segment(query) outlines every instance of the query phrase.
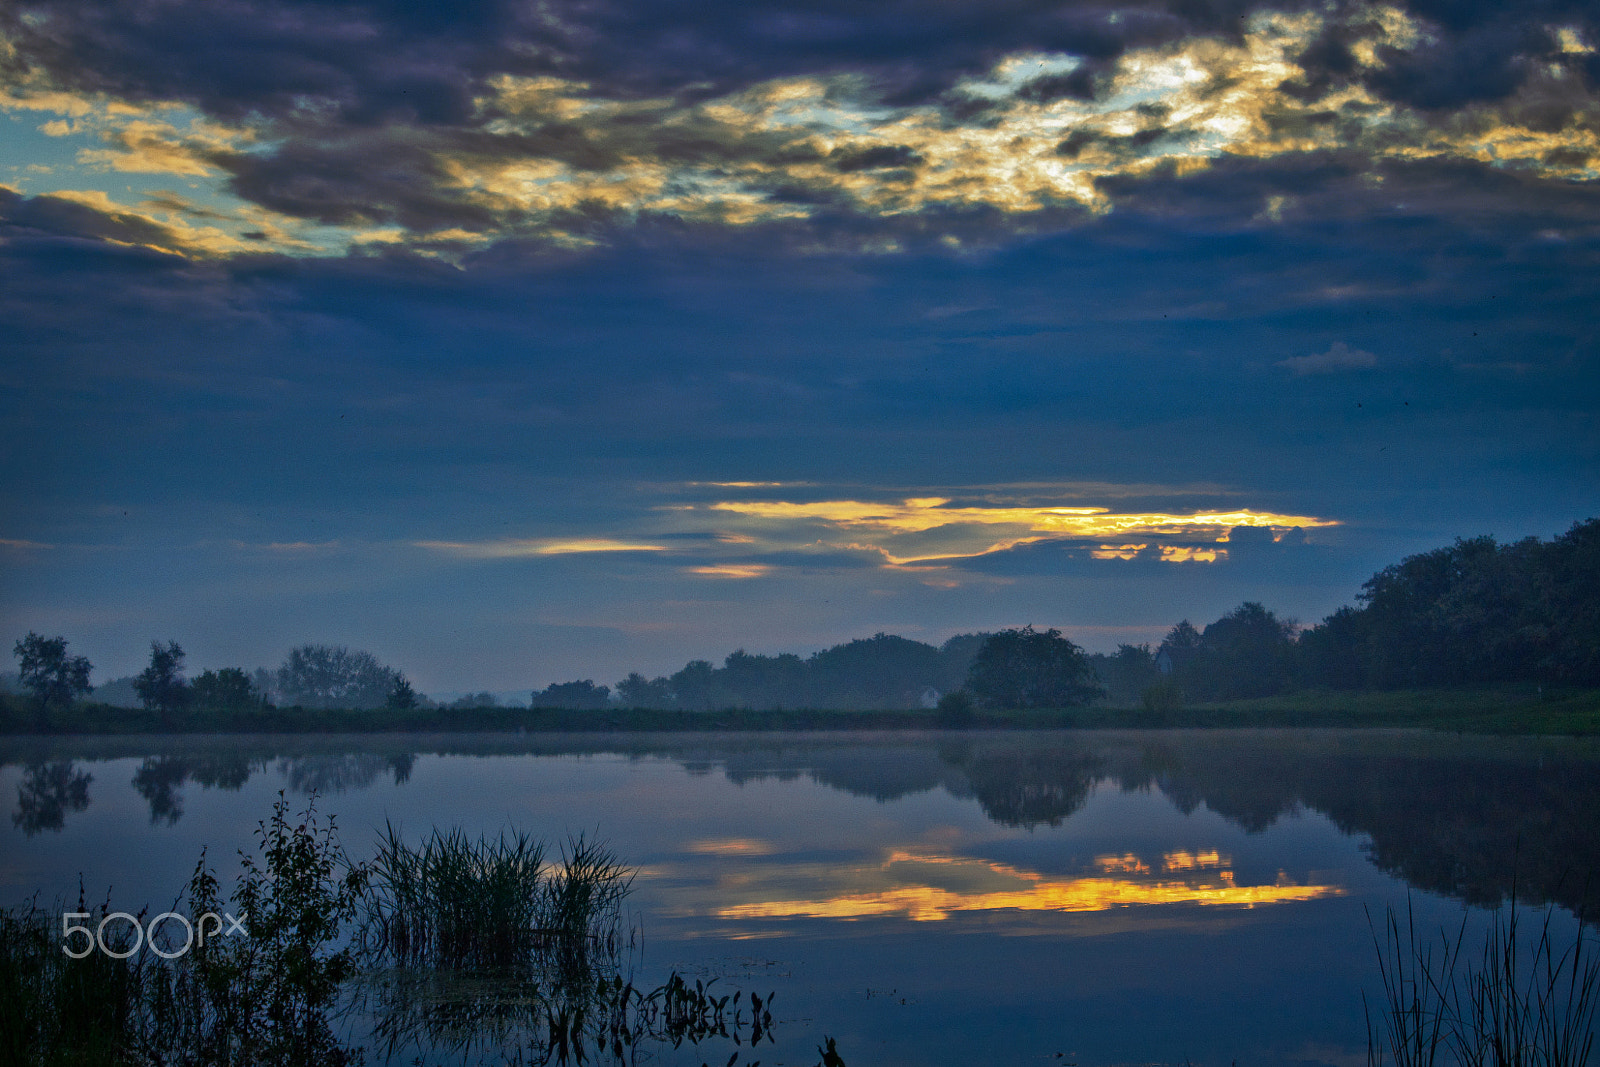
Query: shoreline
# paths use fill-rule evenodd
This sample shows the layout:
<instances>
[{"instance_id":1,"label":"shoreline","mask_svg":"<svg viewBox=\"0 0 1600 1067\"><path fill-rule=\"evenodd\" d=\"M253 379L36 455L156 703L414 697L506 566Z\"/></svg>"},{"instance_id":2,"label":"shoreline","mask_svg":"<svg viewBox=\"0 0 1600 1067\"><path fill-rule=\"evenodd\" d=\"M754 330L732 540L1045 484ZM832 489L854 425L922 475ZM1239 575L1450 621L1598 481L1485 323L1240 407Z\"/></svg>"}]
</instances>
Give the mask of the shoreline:
<instances>
[{"instance_id":1,"label":"shoreline","mask_svg":"<svg viewBox=\"0 0 1600 1067\"><path fill-rule=\"evenodd\" d=\"M631 733L941 731L956 729L978 730L1316 728L1414 728L1475 734L1592 736L1600 733L1600 690L1544 690L1523 686L1512 688L1435 689L1368 692L1312 691L1159 710L1097 706L1072 708L978 711L960 725L942 718L936 710L746 709L695 711L648 709L570 710L520 707L390 710L267 708L232 711L187 711L166 716L150 711L87 703L49 716L43 724L20 700L9 699L0 718L0 736L219 734Z\"/></svg>"}]
</instances>

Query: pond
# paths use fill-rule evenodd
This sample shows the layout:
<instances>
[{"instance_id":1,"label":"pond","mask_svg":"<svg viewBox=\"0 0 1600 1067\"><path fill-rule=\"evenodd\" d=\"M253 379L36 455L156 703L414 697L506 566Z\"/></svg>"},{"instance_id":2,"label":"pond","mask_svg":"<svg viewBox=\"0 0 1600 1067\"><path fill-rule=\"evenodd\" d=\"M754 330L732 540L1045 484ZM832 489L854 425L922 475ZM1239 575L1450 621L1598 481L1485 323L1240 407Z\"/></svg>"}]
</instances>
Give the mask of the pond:
<instances>
[{"instance_id":1,"label":"pond","mask_svg":"<svg viewBox=\"0 0 1600 1067\"><path fill-rule=\"evenodd\" d=\"M489 834L511 827L559 842L578 832L604 841L636 871L627 909L641 946L632 965L646 984L678 974L775 997L773 1041L738 1061L810 1066L828 1035L850 1066L1017 1064L1355 1065L1367 1063L1362 993L1378 989L1370 916L1411 903L1421 929L1458 928L1464 911L1506 898L1557 907L1557 932L1571 938L1573 912L1600 903L1600 750L1593 742L1364 731L973 732L936 734L513 735L13 738L0 742L0 797L16 799L0 856L0 902L76 900L81 879L88 898L128 911L171 906L205 847L215 861L247 845L281 789L299 806L314 791L353 857L367 857L387 823L414 840L435 826ZM659 1063L724 1063L732 1048L653 1050Z\"/></svg>"}]
</instances>

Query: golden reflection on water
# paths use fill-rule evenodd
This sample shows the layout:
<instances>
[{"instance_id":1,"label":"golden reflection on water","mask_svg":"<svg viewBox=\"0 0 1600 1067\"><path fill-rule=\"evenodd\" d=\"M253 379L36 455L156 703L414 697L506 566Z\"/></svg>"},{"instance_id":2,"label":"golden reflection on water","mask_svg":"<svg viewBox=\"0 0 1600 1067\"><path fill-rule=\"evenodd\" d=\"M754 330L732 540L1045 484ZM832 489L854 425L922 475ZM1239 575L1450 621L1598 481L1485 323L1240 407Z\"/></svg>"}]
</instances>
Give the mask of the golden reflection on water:
<instances>
[{"instance_id":1,"label":"golden reflection on water","mask_svg":"<svg viewBox=\"0 0 1600 1067\"><path fill-rule=\"evenodd\" d=\"M1216 850L1168 852L1154 866L1133 854L1098 856L1093 862L1094 873L1060 880L998 862L936 853L893 850L881 865L880 873L893 883L881 888L810 899L777 899L726 905L715 910L719 917L730 919L773 918L857 918L900 915L914 921L940 921L954 913L1001 910L1071 912L1096 912L1142 905L1184 904L1246 907L1317 899L1345 893L1339 885L1295 885L1281 870L1274 884L1238 885L1229 859Z\"/></svg>"}]
</instances>

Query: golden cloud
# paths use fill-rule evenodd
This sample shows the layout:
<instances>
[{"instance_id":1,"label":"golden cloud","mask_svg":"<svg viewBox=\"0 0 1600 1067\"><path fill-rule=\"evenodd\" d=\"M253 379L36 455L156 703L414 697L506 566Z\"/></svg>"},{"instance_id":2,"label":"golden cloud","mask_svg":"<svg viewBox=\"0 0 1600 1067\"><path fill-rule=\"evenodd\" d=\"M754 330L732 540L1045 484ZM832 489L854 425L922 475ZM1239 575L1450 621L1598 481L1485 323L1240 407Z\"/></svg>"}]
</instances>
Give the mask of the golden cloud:
<instances>
[{"instance_id":1,"label":"golden cloud","mask_svg":"<svg viewBox=\"0 0 1600 1067\"><path fill-rule=\"evenodd\" d=\"M577 538L573 539L506 539L477 542L419 541L411 543L416 547L460 558L473 559L504 559L590 553L631 552L664 552L667 548L661 545L601 538Z\"/></svg>"},{"instance_id":2,"label":"golden cloud","mask_svg":"<svg viewBox=\"0 0 1600 1067\"><path fill-rule=\"evenodd\" d=\"M740 579L758 578L766 575L772 571L771 565L757 564L720 564L696 566L685 568L687 573L709 577Z\"/></svg>"},{"instance_id":3,"label":"golden cloud","mask_svg":"<svg viewBox=\"0 0 1600 1067\"><path fill-rule=\"evenodd\" d=\"M988 554L1043 540L1139 537L1216 541L1232 527L1309 528L1339 525L1334 519L1248 510L1204 511L1181 514L1158 512L1117 513L1103 507L1057 506L953 506L947 497L908 498L898 503L841 500L806 502L776 501L734 501L706 504L709 510L733 514L757 526L798 531L821 528L839 535L836 546L880 553L888 564L897 566ZM1160 545L1162 560L1212 562L1226 555L1226 548ZM1149 547L1148 542L1099 544L1090 551L1094 559L1130 558ZM936 534L939 548L916 552L903 547L907 535Z\"/></svg>"}]
</instances>

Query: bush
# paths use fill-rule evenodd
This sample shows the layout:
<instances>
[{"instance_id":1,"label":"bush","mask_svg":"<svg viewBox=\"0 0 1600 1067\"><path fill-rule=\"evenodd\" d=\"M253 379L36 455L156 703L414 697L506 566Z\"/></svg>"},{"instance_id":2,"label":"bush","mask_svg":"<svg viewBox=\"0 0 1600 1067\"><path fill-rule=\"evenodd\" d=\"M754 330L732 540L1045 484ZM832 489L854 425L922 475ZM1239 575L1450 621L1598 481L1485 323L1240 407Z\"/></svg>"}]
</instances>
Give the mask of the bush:
<instances>
[{"instance_id":1,"label":"bush","mask_svg":"<svg viewBox=\"0 0 1600 1067\"><path fill-rule=\"evenodd\" d=\"M970 693L964 690L958 689L945 694L939 698L936 708L938 724L942 727L952 729L962 729L972 726L975 714L975 703Z\"/></svg>"},{"instance_id":2,"label":"bush","mask_svg":"<svg viewBox=\"0 0 1600 1067\"><path fill-rule=\"evenodd\" d=\"M1182 705L1182 693L1177 681L1166 679L1145 688L1140 695L1141 705L1147 712L1158 713L1169 713L1180 709Z\"/></svg>"}]
</instances>

